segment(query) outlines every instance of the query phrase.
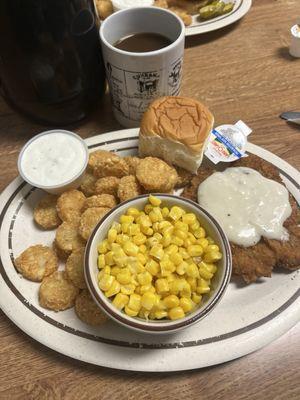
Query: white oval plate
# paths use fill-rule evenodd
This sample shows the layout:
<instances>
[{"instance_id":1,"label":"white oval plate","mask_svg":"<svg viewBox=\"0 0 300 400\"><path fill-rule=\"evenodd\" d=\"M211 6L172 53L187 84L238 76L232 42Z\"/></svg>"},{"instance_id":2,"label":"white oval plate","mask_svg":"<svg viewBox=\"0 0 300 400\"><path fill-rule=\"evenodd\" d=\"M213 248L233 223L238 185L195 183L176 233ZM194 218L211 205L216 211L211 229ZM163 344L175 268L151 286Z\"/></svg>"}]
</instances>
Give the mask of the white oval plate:
<instances>
[{"instance_id":1,"label":"white oval plate","mask_svg":"<svg viewBox=\"0 0 300 400\"><path fill-rule=\"evenodd\" d=\"M235 4L234 8L231 13L206 21L199 21L197 16L193 16L193 23L186 28L186 36L191 36L217 30L224 27L229 25L237 21L243 17L250 9L252 4L252 0L235 0Z\"/></svg>"},{"instance_id":2,"label":"white oval plate","mask_svg":"<svg viewBox=\"0 0 300 400\"><path fill-rule=\"evenodd\" d=\"M40 231L33 223L32 210L37 201L43 194L41 190L33 188L17 177L0 196L0 252L1 256L0 273L0 305L5 314L21 329L33 338L50 348L75 359L102 366L127 370L146 371L170 371L185 370L210 366L240 357L258 349L277 338L290 329L298 321L300 313L300 272L274 271L272 279L264 279L259 283L246 286L231 282L224 297L216 309L209 316L192 327L174 335L156 336L139 334L117 325L111 321L98 328L91 327L78 320L73 309L57 313L40 308L38 301L38 292L39 284L24 279L16 272L11 259L30 245L39 243L51 245L54 237L54 231ZM136 153L138 141L138 129L129 129L96 136L86 141L91 151L100 148L116 151L123 156ZM300 199L299 189L300 175L294 168L276 156L257 146L249 144L248 150L273 164L280 169L287 186L299 203Z\"/></svg>"}]
</instances>

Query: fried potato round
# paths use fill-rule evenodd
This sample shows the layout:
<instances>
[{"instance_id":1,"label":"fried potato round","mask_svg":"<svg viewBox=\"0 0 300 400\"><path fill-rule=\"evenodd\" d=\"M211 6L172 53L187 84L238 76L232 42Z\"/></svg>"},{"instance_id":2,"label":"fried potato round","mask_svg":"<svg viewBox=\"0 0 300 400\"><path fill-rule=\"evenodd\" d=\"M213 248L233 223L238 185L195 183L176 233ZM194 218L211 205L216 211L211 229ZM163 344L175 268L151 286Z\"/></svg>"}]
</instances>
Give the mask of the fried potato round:
<instances>
[{"instance_id":1,"label":"fried potato round","mask_svg":"<svg viewBox=\"0 0 300 400\"><path fill-rule=\"evenodd\" d=\"M65 270L68 278L77 288L82 289L86 288L86 286L84 274L84 256L85 248L83 247L72 252L71 254L66 261Z\"/></svg>"},{"instance_id":2,"label":"fried potato round","mask_svg":"<svg viewBox=\"0 0 300 400\"><path fill-rule=\"evenodd\" d=\"M56 207L57 201L57 196L49 194L41 199L38 203L34 209L33 217L35 221L38 225L44 229L53 229L57 227L62 223L58 215Z\"/></svg>"},{"instance_id":3,"label":"fried potato round","mask_svg":"<svg viewBox=\"0 0 300 400\"><path fill-rule=\"evenodd\" d=\"M120 180L119 178L111 176L107 176L109 177L104 177L97 180L95 186L95 194L110 194L116 196L117 196L118 187Z\"/></svg>"},{"instance_id":4,"label":"fried potato round","mask_svg":"<svg viewBox=\"0 0 300 400\"><path fill-rule=\"evenodd\" d=\"M129 168L129 175L135 175L136 173L136 169L139 164L141 160L139 157L135 157L129 156L128 157L124 157L124 159L127 164Z\"/></svg>"},{"instance_id":5,"label":"fried potato round","mask_svg":"<svg viewBox=\"0 0 300 400\"><path fill-rule=\"evenodd\" d=\"M103 207L112 208L117 205L117 204L116 200L114 196L109 194L101 194L99 195L95 195L90 197L86 199L84 207L84 211L88 208L99 207Z\"/></svg>"},{"instance_id":6,"label":"fried potato round","mask_svg":"<svg viewBox=\"0 0 300 400\"><path fill-rule=\"evenodd\" d=\"M78 220L82 212L83 207L86 199L84 195L81 191L77 190L70 190L65 192L58 198L57 203L57 210L58 214L62 221L69 222L73 222L76 220Z\"/></svg>"},{"instance_id":7,"label":"fried potato round","mask_svg":"<svg viewBox=\"0 0 300 400\"><path fill-rule=\"evenodd\" d=\"M99 207L95 207L93 208L88 208L82 215L80 219L79 229L79 233L83 239L87 240L95 227L97 224L110 209L111 208Z\"/></svg>"},{"instance_id":8,"label":"fried potato round","mask_svg":"<svg viewBox=\"0 0 300 400\"><path fill-rule=\"evenodd\" d=\"M136 170L136 176L139 182L146 190L156 192L170 192L174 187L178 179L178 176L176 170L165 162L157 158L153 157L147 157L142 159L138 166Z\"/></svg>"},{"instance_id":9,"label":"fried potato round","mask_svg":"<svg viewBox=\"0 0 300 400\"><path fill-rule=\"evenodd\" d=\"M14 261L14 263L18 271L26 278L32 281L39 282L45 277L51 274L57 270L58 266L58 260L55 253L51 248L41 245L35 245L31 246L21 253Z\"/></svg>"},{"instance_id":10,"label":"fried potato round","mask_svg":"<svg viewBox=\"0 0 300 400\"><path fill-rule=\"evenodd\" d=\"M47 277L42 281L39 290L39 302L42 307L52 310L56 311L60 311L65 310L74 306L75 300L80 290L74 286L73 283L68 280L65 272L58 271Z\"/></svg>"},{"instance_id":11,"label":"fried potato round","mask_svg":"<svg viewBox=\"0 0 300 400\"><path fill-rule=\"evenodd\" d=\"M71 253L79 248L84 247L85 242L79 234L78 230L79 226L79 221L76 223L63 222L58 228L56 232L55 243L58 248L66 255L70 255Z\"/></svg>"},{"instance_id":12,"label":"fried potato round","mask_svg":"<svg viewBox=\"0 0 300 400\"><path fill-rule=\"evenodd\" d=\"M122 178L121 178L118 189L118 196L121 202L130 199L139 195L142 194L142 188L135 176L131 175L130 175Z\"/></svg>"},{"instance_id":13,"label":"fried potato round","mask_svg":"<svg viewBox=\"0 0 300 400\"><path fill-rule=\"evenodd\" d=\"M87 290L83 290L76 298L75 305L75 311L79 319L88 324L94 326L100 325L106 322L109 319L106 316L96 304L91 296Z\"/></svg>"},{"instance_id":14,"label":"fried potato round","mask_svg":"<svg viewBox=\"0 0 300 400\"><path fill-rule=\"evenodd\" d=\"M94 195L95 184L97 180L97 179L92 173L88 172L86 172L84 176L80 186L80 190L84 193L84 195L88 197Z\"/></svg>"},{"instance_id":15,"label":"fried potato round","mask_svg":"<svg viewBox=\"0 0 300 400\"><path fill-rule=\"evenodd\" d=\"M182 168L178 167L176 167L177 175L178 173L178 178L176 183L175 188L182 188L188 185L191 181L194 175L190 172Z\"/></svg>"},{"instance_id":16,"label":"fried potato round","mask_svg":"<svg viewBox=\"0 0 300 400\"><path fill-rule=\"evenodd\" d=\"M114 176L120 178L129 174L129 168L126 162L123 158L120 158L117 154L103 150L98 150L92 159L92 165L90 161L90 168L92 168L94 175L98 178L109 176ZM92 157L93 153L89 156Z\"/></svg>"}]
</instances>

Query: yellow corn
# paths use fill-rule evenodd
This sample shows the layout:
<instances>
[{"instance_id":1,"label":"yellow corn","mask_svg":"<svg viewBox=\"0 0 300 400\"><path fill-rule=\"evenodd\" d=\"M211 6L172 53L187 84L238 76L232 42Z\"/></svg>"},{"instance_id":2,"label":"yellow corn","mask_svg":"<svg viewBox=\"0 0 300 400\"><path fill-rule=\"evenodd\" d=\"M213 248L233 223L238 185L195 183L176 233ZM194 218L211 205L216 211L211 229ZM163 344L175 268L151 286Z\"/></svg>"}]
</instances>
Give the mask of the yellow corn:
<instances>
[{"instance_id":1,"label":"yellow corn","mask_svg":"<svg viewBox=\"0 0 300 400\"><path fill-rule=\"evenodd\" d=\"M116 229L111 228L108 232L108 242L111 243L115 242L115 241L117 237L118 233Z\"/></svg>"},{"instance_id":2,"label":"yellow corn","mask_svg":"<svg viewBox=\"0 0 300 400\"><path fill-rule=\"evenodd\" d=\"M197 304L200 304L202 299L202 296L195 293L193 293L192 297L192 301Z\"/></svg>"},{"instance_id":3,"label":"yellow corn","mask_svg":"<svg viewBox=\"0 0 300 400\"><path fill-rule=\"evenodd\" d=\"M139 274L138 273L137 279L140 285L147 285L151 283L152 281L152 275L147 271L146 271Z\"/></svg>"},{"instance_id":4,"label":"yellow corn","mask_svg":"<svg viewBox=\"0 0 300 400\"><path fill-rule=\"evenodd\" d=\"M147 310L149 310L149 311L153 308L157 301L157 298L155 294L150 292L145 292L142 297L141 300L141 306Z\"/></svg>"},{"instance_id":5,"label":"yellow corn","mask_svg":"<svg viewBox=\"0 0 300 400\"><path fill-rule=\"evenodd\" d=\"M182 218L183 223L190 225L191 225L196 222L196 218L195 214L191 213L187 213L183 215Z\"/></svg>"},{"instance_id":6,"label":"yellow corn","mask_svg":"<svg viewBox=\"0 0 300 400\"><path fill-rule=\"evenodd\" d=\"M146 254L147 252L147 247L143 244L141 245L139 245L139 252L143 254Z\"/></svg>"},{"instance_id":7,"label":"yellow corn","mask_svg":"<svg viewBox=\"0 0 300 400\"><path fill-rule=\"evenodd\" d=\"M195 278L199 278L199 271L196 264L194 263L192 264L188 264L187 268L186 269L186 273L188 277Z\"/></svg>"},{"instance_id":8,"label":"yellow corn","mask_svg":"<svg viewBox=\"0 0 300 400\"><path fill-rule=\"evenodd\" d=\"M205 238L199 238L201 239L197 239L197 243L202 247L205 252L209 244L208 240Z\"/></svg>"},{"instance_id":9,"label":"yellow corn","mask_svg":"<svg viewBox=\"0 0 300 400\"><path fill-rule=\"evenodd\" d=\"M114 265L114 255L112 251L109 251L109 252L105 254L105 261L106 265Z\"/></svg>"},{"instance_id":10,"label":"yellow corn","mask_svg":"<svg viewBox=\"0 0 300 400\"><path fill-rule=\"evenodd\" d=\"M175 221L176 221L180 219L184 213L184 210L181 208L177 206L173 206L170 211L168 217Z\"/></svg>"},{"instance_id":11,"label":"yellow corn","mask_svg":"<svg viewBox=\"0 0 300 400\"><path fill-rule=\"evenodd\" d=\"M139 251L139 247L135 244L130 241L126 242L125 242L123 246L123 249L126 254L126 255L131 256L135 256L137 255Z\"/></svg>"},{"instance_id":12,"label":"yellow corn","mask_svg":"<svg viewBox=\"0 0 300 400\"><path fill-rule=\"evenodd\" d=\"M133 207L132 207L128 208L128 209L126 213L129 216L131 216L135 218L139 216L140 215L140 211L137 209Z\"/></svg>"},{"instance_id":13,"label":"yellow corn","mask_svg":"<svg viewBox=\"0 0 300 400\"><path fill-rule=\"evenodd\" d=\"M145 266L147 271L153 276L156 276L158 274L159 270L159 265L155 260L151 259L149 260L148 260Z\"/></svg>"},{"instance_id":14,"label":"yellow corn","mask_svg":"<svg viewBox=\"0 0 300 400\"><path fill-rule=\"evenodd\" d=\"M162 259L164 255L164 251L161 245L154 245L151 249L150 251L150 255L157 259L157 260L161 260Z\"/></svg>"},{"instance_id":15,"label":"yellow corn","mask_svg":"<svg viewBox=\"0 0 300 400\"><path fill-rule=\"evenodd\" d=\"M157 207L161 205L161 200L158 198L150 194L149 199L150 204Z\"/></svg>"},{"instance_id":16,"label":"yellow corn","mask_svg":"<svg viewBox=\"0 0 300 400\"><path fill-rule=\"evenodd\" d=\"M122 270L120 267L115 266L111 268L111 275L116 277Z\"/></svg>"},{"instance_id":17,"label":"yellow corn","mask_svg":"<svg viewBox=\"0 0 300 400\"><path fill-rule=\"evenodd\" d=\"M114 280L111 285L110 288L106 291L105 292L106 297L111 297L115 295L120 292L121 287L118 281Z\"/></svg>"},{"instance_id":18,"label":"yellow corn","mask_svg":"<svg viewBox=\"0 0 300 400\"><path fill-rule=\"evenodd\" d=\"M120 293L119 293L114 297L113 302L112 302L117 309L122 310L127 304L129 300L129 297L127 295Z\"/></svg>"},{"instance_id":19,"label":"yellow corn","mask_svg":"<svg viewBox=\"0 0 300 400\"><path fill-rule=\"evenodd\" d=\"M184 317L185 316L184 309L183 311L182 307L178 306L179 307L175 307L169 310L168 315L171 320L176 320Z\"/></svg>"},{"instance_id":20,"label":"yellow corn","mask_svg":"<svg viewBox=\"0 0 300 400\"><path fill-rule=\"evenodd\" d=\"M185 297L181 297L179 301L179 304L185 313L189 312L194 308L194 304L192 300L189 298Z\"/></svg>"},{"instance_id":21,"label":"yellow corn","mask_svg":"<svg viewBox=\"0 0 300 400\"><path fill-rule=\"evenodd\" d=\"M208 263L213 263L221 259L222 258L222 254L220 252L212 251L211 252L207 252L204 256L204 261Z\"/></svg>"},{"instance_id":22,"label":"yellow corn","mask_svg":"<svg viewBox=\"0 0 300 400\"><path fill-rule=\"evenodd\" d=\"M103 275L99 281L99 285L100 289L104 291L104 292L109 290L112 284L115 279L114 277L108 274L103 274Z\"/></svg>"},{"instance_id":23,"label":"yellow corn","mask_svg":"<svg viewBox=\"0 0 300 400\"><path fill-rule=\"evenodd\" d=\"M134 217L131 215L121 215L120 220L121 226L124 223L133 223L134 221Z\"/></svg>"},{"instance_id":24,"label":"yellow corn","mask_svg":"<svg viewBox=\"0 0 300 400\"><path fill-rule=\"evenodd\" d=\"M171 253L169 257L172 262L173 262L175 266L177 266L183 262L183 258L182 258L181 254L177 253L173 253L172 255Z\"/></svg>"},{"instance_id":25,"label":"yellow corn","mask_svg":"<svg viewBox=\"0 0 300 400\"><path fill-rule=\"evenodd\" d=\"M98 268L100 269L105 267L105 256L104 254L100 254L98 257Z\"/></svg>"},{"instance_id":26,"label":"yellow corn","mask_svg":"<svg viewBox=\"0 0 300 400\"><path fill-rule=\"evenodd\" d=\"M167 218L169 214L169 209L167 207L163 207L162 212L162 214L163 218Z\"/></svg>"},{"instance_id":27,"label":"yellow corn","mask_svg":"<svg viewBox=\"0 0 300 400\"><path fill-rule=\"evenodd\" d=\"M132 283L128 283L130 284L121 285L121 286L120 290L122 294L129 295L133 294L135 291L136 286Z\"/></svg>"},{"instance_id":28,"label":"yellow corn","mask_svg":"<svg viewBox=\"0 0 300 400\"><path fill-rule=\"evenodd\" d=\"M127 306L125 306L124 310L127 315L131 317L134 317L138 315L138 311L135 311L131 309Z\"/></svg>"},{"instance_id":29,"label":"yellow corn","mask_svg":"<svg viewBox=\"0 0 300 400\"><path fill-rule=\"evenodd\" d=\"M167 280L163 278L159 278L161 279L157 279L155 283L155 286L157 293L165 293L169 291L169 284Z\"/></svg>"},{"instance_id":30,"label":"yellow corn","mask_svg":"<svg viewBox=\"0 0 300 400\"><path fill-rule=\"evenodd\" d=\"M194 235L197 239L204 238L206 236L206 232L205 232L204 228L200 227L194 231Z\"/></svg>"},{"instance_id":31,"label":"yellow corn","mask_svg":"<svg viewBox=\"0 0 300 400\"><path fill-rule=\"evenodd\" d=\"M123 285L131 283L132 277L132 276L129 269L128 268L124 268L121 272L117 274L116 278L119 283Z\"/></svg>"},{"instance_id":32,"label":"yellow corn","mask_svg":"<svg viewBox=\"0 0 300 400\"><path fill-rule=\"evenodd\" d=\"M141 308L141 296L137 294L131 294L129 299L128 306L131 309L138 312Z\"/></svg>"},{"instance_id":33,"label":"yellow corn","mask_svg":"<svg viewBox=\"0 0 300 400\"><path fill-rule=\"evenodd\" d=\"M162 319L167 317L168 316L168 312L163 310L158 310L154 312L154 315L155 319Z\"/></svg>"},{"instance_id":34,"label":"yellow corn","mask_svg":"<svg viewBox=\"0 0 300 400\"><path fill-rule=\"evenodd\" d=\"M144 208L145 213L148 214L153 210L153 206L151 204L147 204Z\"/></svg>"},{"instance_id":35,"label":"yellow corn","mask_svg":"<svg viewBox=\"0 0 300 400\"><path fill-rule=\"evenodd\" d=\"M202 255L203 254L203 250L201 246L199 245L192 245L187 248L187 250L188 254L192 257L198 257Z\"/></svg>"},{"instance_id":36,"label":"yellow corn","mask_svg":"<svg viewBox=\"0 0 300 400\"><path fill-rule=\"evenodd\" d=\"M107 247L108 242L107 240L103 240L98 246L97 251L98 249L98 253L102 254L106 254L108 250L108 245Z\"/></svg>"},{"instance_id":37,"label":"yellow corn","mask_svg":"<svg viewBox=\"0 0 300 400\"><path fill-rule=\"evenodd\" d=\"M174 296L173 294L168 296L163 299L163 303L165 304L166 308L170 309L178 306L179 304L179 299L175 294Z\"/></svg>"},{"instance_id":38,"label":"yellow corn","mask_svg":"<svg viewBox=\"0 0 300 400\"><path fill-rule=\"evenodd\" d=\"M209 271L208 267L206 266L210 264L207 264L203 262L199 264L199 272L201 277L206 280L210 280L213 276L213 273Z\"/></svg>"},{"instance_id":39,"label":"yellow corn","mask_svg":"<svg viewBox=\"0 0 300 400\"><path fill-rule=\"evenodd\" d=\"M184 275L186 272L188 265L188 263L186 261L182 261L178 266L177 264L176 271L178 275Z\"/></svg>"}]
</instances>

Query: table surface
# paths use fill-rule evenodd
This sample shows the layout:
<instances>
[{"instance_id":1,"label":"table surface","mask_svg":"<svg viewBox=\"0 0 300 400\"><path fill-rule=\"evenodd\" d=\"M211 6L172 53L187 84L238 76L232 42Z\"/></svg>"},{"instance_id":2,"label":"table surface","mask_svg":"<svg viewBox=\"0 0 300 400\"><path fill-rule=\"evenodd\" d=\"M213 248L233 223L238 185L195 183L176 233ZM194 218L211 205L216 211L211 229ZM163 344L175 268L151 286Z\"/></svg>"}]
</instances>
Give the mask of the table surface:
<instances>
[{"instance_id":1,"label":"table surface","mask_svg":"<svg viewBox=\"0 0 300 400\"><path fill-rule=\"evenodd\" d=\"M0 399L65 399L69 400L98 399L104 400L125 399L209 399L254 399L291 400L300 398L300 328L299 324L273 343L252 354L225 364L200 370L168 374L152 374L125 372L86 365L67 358L37 343L17 328L4 314L0 311ZM185 63L182 94L201 100L209 106L216 118L216 124L233 123L240 119L246 122L253 130L251 141L277 154L296 168L300 169L300 127L289 125L278 117L281 112L300 109L300 61L289 56L288 49L290 38L289 30L300 13L300 0L254 0L252 9L244 19L232 26L216 32L189 38L186 42ZM0 192L17 174L16 160L20 149L28 139L46 128L32 122L17 114L0 100ZM94 114L74 130L84 138L120 128L112 117L108 95Z\"/></svg>"}]
</instances>

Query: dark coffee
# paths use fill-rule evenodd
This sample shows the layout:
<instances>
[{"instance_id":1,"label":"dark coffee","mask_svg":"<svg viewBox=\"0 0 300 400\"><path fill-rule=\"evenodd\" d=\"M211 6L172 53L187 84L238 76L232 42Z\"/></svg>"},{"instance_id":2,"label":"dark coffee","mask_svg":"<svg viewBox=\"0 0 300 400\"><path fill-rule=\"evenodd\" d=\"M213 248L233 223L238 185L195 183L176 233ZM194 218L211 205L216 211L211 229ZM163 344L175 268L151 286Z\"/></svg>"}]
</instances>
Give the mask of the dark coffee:
<instances>
[{"instance_id":1,"label":"dark coffee","mask_svg":"<svg viewBox=\"0 0 300 400\"><path fill-rule=\"evenodd\" d=\"M118 40L114 45L117 48L125 51L139 53L154 51L158 50L167 46L173 42L168 38L158 33L146 32L142 33L134 33Z\"/></svg>"}]
</instances>

